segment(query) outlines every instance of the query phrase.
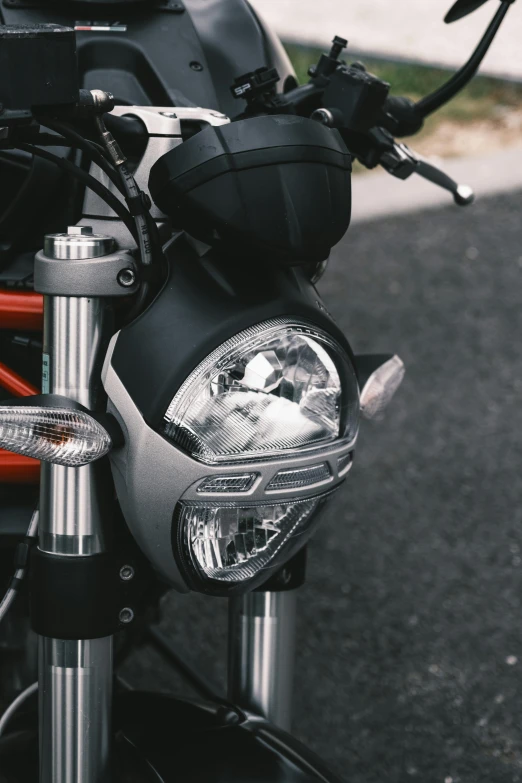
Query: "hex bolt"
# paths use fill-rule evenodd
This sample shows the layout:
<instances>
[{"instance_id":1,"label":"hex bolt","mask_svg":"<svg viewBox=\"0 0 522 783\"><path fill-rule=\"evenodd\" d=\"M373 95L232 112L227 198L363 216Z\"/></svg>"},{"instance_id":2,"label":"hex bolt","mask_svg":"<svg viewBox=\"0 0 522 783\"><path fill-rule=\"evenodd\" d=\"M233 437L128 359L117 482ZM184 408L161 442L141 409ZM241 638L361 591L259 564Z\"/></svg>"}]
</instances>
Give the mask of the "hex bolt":
<instances>
[{"instance_id":1,"label":"hex bolt","mask_svg":"<svg viewBox=\"0 0 522 783\"><path fill-rule=\"evenodd\" d=\"M125 268L120 270L117 276L117 280L119 285L126 288L131 287L135 284L136 280L136 275L133 269L129 268Z\"/></svg>"},{"instance_id":2,"label":"hex bolt","mask_svg":"<svg viewBox=\"0 0 522 783\"><path fill-rule=\"evenodd\" d=\"M119 574L122 581L129 581L133 579L135 575L134 568L130 565L125 565L121 567Z\"/></svg>"},{"instance_id":3,"label":"hex bolt","mask_svg":"<svg viewBox=\"0 0 522 783\"><path fill-rule=\"evenodd\" d=\"M119 621L123 624L128 624L132 622L134 618L134 614L133 610L129 607L125 607L120 611L119 616Z\"/></svg>"},{"instance_id":4,"label":"hex bolt","mask_svg":"<svg viewBox=\"0 0 522 783\"><path fill-rule=\"evenodd\" d=\"M332 42L332 46L329 55L330 58L336 60L342 52L344 48L346 48L348 44L348 40L342 38L336 35Z\"/></svg>"}]
</instances>

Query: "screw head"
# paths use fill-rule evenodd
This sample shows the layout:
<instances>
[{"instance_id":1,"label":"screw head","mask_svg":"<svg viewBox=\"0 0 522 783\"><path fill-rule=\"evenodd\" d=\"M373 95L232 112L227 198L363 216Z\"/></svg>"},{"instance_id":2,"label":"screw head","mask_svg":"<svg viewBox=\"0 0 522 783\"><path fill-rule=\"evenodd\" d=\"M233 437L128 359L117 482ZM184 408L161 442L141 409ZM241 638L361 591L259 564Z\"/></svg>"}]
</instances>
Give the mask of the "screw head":
<instances>
[{"instance_id":1,"label":"screw head","mask_svg":"<svg viewBox=\"0 0 522 783\"><path fill-rule=\"evenodd\" d=\"M310 118L328 127L332 127L334 124L334 118L330 110L323 108L319 108L314 111Z\"/></svg>"},{"instance_id":2,"label":"screw head","mask_svg":"<svg viewBox=\"0 0 522 783\"><path fill-rule=\"evenodd\" d=\"M125 565L121 567L119 575L122 581L129 581L133 579L135 575L134 568L130 565Z\"/></svg>"},{"instance_id":3,"label":"screw head","mask_svg":"<svg viewBox=\"0 0 522 783\"><path fill-rule=\"evenodd\" d=\"M136 280L136 275L133 269L129 268L126 268L119 271L117 278L118 284L126 288L131 287L135 284Z\"/></svg>"},{"instance_id":4,"label":"screw head","mask_svg":"<svg viewBox=\"0 0 522 783\"><path fill-rule=\"evenodd\" d=\"M134 612L130 607L126 607L120 610L119 617L119 621L123 624L128 624L132 622L134 618Z\"/></svg>"},{"instance_id":5,"label":"screw head","mask_svg":"<svg viewBox=\"0 0 522 783\"><path fill-rule=\"evenodd\" d=\"M203 70L203 66L200 62L196 61L191 61L190 64L190 68L194 70L199 72Z\"/></svg>"}]
</instances>

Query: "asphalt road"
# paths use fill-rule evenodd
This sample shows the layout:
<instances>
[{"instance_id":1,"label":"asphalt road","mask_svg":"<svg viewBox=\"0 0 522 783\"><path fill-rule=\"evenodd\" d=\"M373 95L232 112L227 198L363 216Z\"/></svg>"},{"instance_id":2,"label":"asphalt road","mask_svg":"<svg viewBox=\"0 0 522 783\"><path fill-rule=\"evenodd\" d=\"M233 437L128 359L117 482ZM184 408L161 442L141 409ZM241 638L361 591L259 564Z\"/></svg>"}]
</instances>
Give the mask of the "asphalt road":
<instances>
[{"instance_id":1,"label":"asphalt road","mask_svg":"<svg viewBox=\"0 0 522 783\"><path fill-rule=\"evenodd\" d=\"M407 364L407 377L385 420L363 426L354 470L331 504L329 517L312 544L308 583L302 591L298 646L295 731L351 783L397 783L409 780L427 783L509 783L522 780L522 469L522 253L521 194L481 201L468 211L450 208L354 227L335 253L321 288L325 301L358 351L397 351ZM224 601L199 597L167 596L164 626L176 644L218 684L224 678L226 609ZM153 670L155 685L181 689L155 656L128 665L128 677L150 682Z\"/></svg>"}]
</instances>

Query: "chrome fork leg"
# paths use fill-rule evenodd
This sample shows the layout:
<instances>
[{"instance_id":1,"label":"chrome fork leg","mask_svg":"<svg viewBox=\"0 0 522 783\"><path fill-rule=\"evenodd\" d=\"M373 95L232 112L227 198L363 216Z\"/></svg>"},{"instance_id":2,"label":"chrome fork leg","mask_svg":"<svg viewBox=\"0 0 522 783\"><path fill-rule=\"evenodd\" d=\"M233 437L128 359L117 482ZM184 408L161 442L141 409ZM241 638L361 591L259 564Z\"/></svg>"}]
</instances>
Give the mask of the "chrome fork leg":
<instances>
[{"instance_id":1,"label":"chrome fork leg","mask_svg":"<svg viewBox=\"0 0 522 783\"><path fill-rule=\"evenodd\" d=\"M290 730L291 721L295 643L296 589L278 591L256 591L229 600L229 699L240 707L265 717L279 727Z\"/></svg>"},{"instance_id":2,"label":"chrome fork leg","mask_svg":"<svg viewBox=\"0 0 522 783\"><path fill-rule=\"evenodd\" d=\"M105 782L109 780L110 722L112 702L112 637L89 640L60 640L41 637L39 669L40 715L41 783Z\"/></svg>"},{"instance_id":3,"label":"chrome fork leg","mask_svg":"<svg viewBox=\"0 0 522 783\"><path fill-rule=\"evenodd\" d=\"M112 637L77 640L54 639L41 636L39 640L40 764L40 783L107 783L109 776L110 719L112 696ZM97 408L100 379L100 365L110 332L109 312L100 298L45 297L44 350L44 391L67 396L92 409ZM96 466L69 468L46 464L42 468L40 511L39 549L61 557L73 555L89 557L104 552L107 545L107 526L103 511L104 500Z\"/></svg>"}]
</instances>

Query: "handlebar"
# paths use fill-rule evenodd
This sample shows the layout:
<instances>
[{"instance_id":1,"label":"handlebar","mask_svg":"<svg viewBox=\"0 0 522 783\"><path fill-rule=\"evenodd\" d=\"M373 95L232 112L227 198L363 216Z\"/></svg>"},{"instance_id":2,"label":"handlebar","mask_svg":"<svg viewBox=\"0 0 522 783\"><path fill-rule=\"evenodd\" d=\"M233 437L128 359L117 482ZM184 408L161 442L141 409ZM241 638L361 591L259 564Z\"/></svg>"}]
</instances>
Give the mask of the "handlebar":
<instances>
[{"instance_id":1,"label":"handlebar","mask_svg":"<svg viewBox=\"0 0 522 783\"><path fill-rule=\"evenodd\" d=\"M276 69L260 68L236 79L231 88L234 97L246 101L246 109L233 119L242 119L263 114L293 114L312 118L332 128L338 129L352 155L369 169L379 165L395 177L405 179L415 173L452 194L456 204L464 206L473 202L473 194L470 188L455 182L439 168L423 159L395 138L414 135L421 129L425 118L446 103L473 78L514 0L501 0L500 5L478 45L466 64L445 83L431 94L416 102L406 97L389 96L390 84L371 73L359 62L348 65L339 59L348 42L344 38L335 37L330 51L321 55L317 63L309 69L310 81L283 94L277 92L279 77ZM45 118L26 110L2 120L0 148L15 147L28 142L52 145L53 140L39 133L39 124L46 125ZM105 113L108 128L121 143L124 153L133 157L141 158L147 145L150 130L139 117L120 117ZM95 91L80 90L78 104L55 107L49 116L62 118L77 123L92 118L93 113L110 111L108 105L98 106ZM82 135L88 139L90 131L85 127ZM185 127L185 135L198 131ZM186 125L190 117L180 117ZM468 6L473 4L477 0L466 0ZM112 96L108 96L106 102L110 103Z\"/></svg>"},{"instance_id":2,"label":"handlebar","mask_svg":"<svg viewBox=\"0 0 522 783\"><path fill-rule=\"evenodd\" d=\"M310 81L282 95L276 93L276 85L279 79L276 69L262 68L238 78L232 88L234 97L246 100L247 108L237 119L265 113L296 114L309 117L339 131L352 155L368 169L380 165L393 176L404 179L415 173L451 193L457 205L466 206L474 200L473 192L468 186L460 185L434 165L421 158L394 138L414 135L423 128L424 119L445 104L467 85L476 73L514 0L502 0L500 5L479 43L469 59L448 81L431 94L416 102L406 97L389 96L390 85L367 71L364 65L358 62L348 65L339 59L348 42L344 39L335 37L330 51L321 55L317 64L309 69Z\"/></svg>"}]
</instances>

